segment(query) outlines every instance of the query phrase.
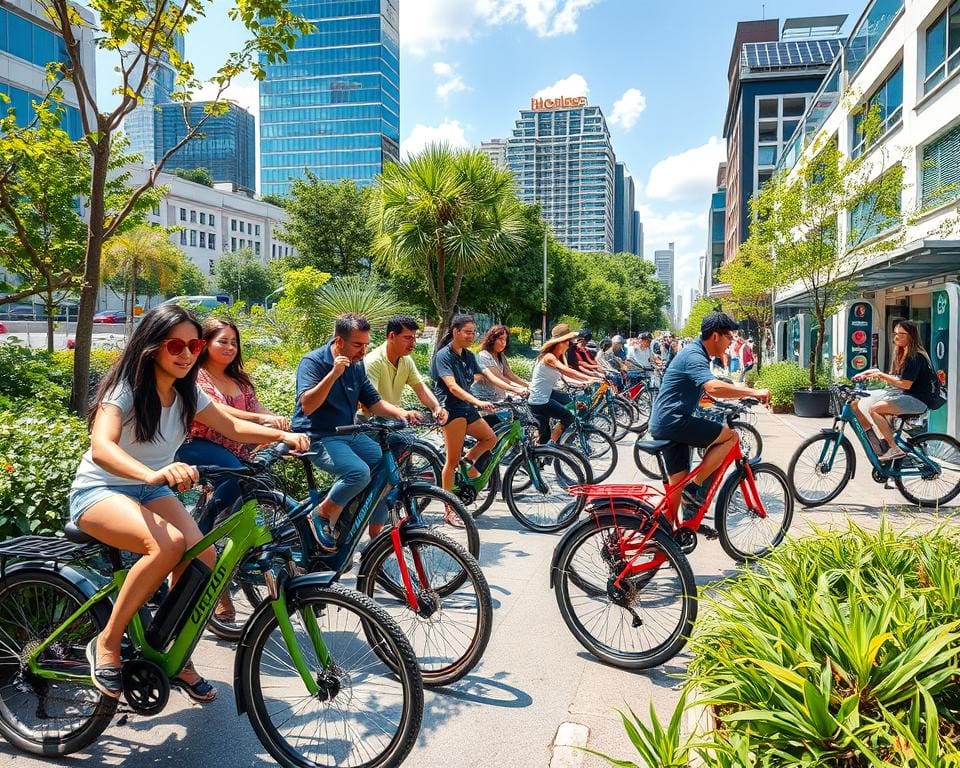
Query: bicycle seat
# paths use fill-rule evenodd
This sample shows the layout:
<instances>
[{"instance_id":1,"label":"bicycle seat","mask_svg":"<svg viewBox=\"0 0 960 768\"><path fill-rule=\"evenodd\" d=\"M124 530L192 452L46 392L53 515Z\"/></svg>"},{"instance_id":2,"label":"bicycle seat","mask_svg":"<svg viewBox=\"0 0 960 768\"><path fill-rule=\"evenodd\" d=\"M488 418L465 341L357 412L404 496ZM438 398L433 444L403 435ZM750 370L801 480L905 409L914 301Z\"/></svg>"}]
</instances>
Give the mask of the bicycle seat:
<instances>
[{"instance_id":1,"label":"bicycle seat","mask_svg":"<svg viewBox=\"0 0 960 768\"><path fill-rule=\"evenodd\" d=\"M671 445L674 441L668 440L661 440L654 439L650 440L637 441L634 446L640 450L651 455L656 455L662 452L667 446Z\"/></svg>"},{"instance_id":2,"label":"bicycle seat","mask_svg":"<svg viewBox=\"0 0 960 768\"><path fill-rule=\"evenodd\" d=\"M99 544L102 542L87 534L80 529L72 522L68 522L65 526L64 531L65 538L72 542L79 544L87 544L94 543Z\"/></svg>"}]
</instances>

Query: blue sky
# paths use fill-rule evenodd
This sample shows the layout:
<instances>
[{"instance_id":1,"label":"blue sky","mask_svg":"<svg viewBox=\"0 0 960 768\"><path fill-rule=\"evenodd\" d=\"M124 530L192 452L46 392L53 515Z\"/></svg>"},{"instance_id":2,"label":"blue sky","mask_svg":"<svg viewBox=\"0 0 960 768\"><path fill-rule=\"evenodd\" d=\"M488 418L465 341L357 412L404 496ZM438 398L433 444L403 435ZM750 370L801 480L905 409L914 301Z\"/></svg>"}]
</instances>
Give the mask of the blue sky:
<instances>
[{"instance_id":1,"label":"blue sky","mask_svg":"<svg viewBox=\"0 0 960 768\"><path fill-rule=\"evenodd\" d=\"M590 103L600 105L609 123L617 159L626 163L638 187L638 204L645 229L645 256L673 241L677 249L676 282L686 307L690 288L696 284L700 254L706 250L706 216L718 162L725 157L722 124L727 97L727 68L736 23L740 20L840 13L850 13L846 32L866 3L843 6L843 0L546 0L401 0L401 134L403 150L410 151L433 139L466 146L491 138L508 136L519 111L539 91L556 87L567 95L588 95ZM216 2L208 18L197 24L187 41L187 52L201 76L209 75L244 35L226 18L227 2ZM229 93L238 102L256 112L256 84L244 78ZM98 90L108 91L112 60L98 60Z\"/></svg>"}]
</instances>

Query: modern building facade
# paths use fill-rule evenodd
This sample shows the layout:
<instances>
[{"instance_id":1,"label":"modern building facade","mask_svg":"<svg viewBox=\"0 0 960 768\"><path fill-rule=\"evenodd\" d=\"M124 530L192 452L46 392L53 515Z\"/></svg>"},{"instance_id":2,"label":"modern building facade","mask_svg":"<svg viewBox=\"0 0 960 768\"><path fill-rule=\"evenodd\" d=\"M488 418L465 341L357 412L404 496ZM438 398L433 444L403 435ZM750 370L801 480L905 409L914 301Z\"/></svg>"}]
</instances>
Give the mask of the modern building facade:
<instances>
[{"instance_id":1,"label":"modern building facade","mask_svg":"<svg viewBox=\"0 0 960 768\"><path fill-rule=\"evenodd\" d=\"M719 296L726 293L727 287L718 281L717 273L724 260L726 209L726 163L722 163L718 166L716 189L712 194L707 219L708 240L706 251L700 262L700 272L699 289L702 296Z\"/></svg>"},{"instance_id":2,"label":"modern building facade","mask_svg":"<svg viewBox=\"0 0 960 768\"><path fill-rule=\"evenodd\" d=\"M260 83L261 194L287 194L293 180L305 177L307 170L323 181L335 182L345 178L368 186L386 163L399 161L399 0L291 0L287 8L314 24L313 32L300 36L284 61L273 64L260 60L266 75Z\"/></svg>"},{"instance_id":3,"label":"modern building facade","mask_svg":"<svg viewBox=\"0 0 960 768\"><path fill-rule=\"evenodd\" d=\"M869 235L878 240L896 235L895 248L856 266L856 294L827 322L824 365L840 360L839 374L849 376L873 365L889 371L893 360L892 329L900 317L916 322L937 374L947 389L947 405L928 415L928 430L960 436L960 232L954 217L960 197L960 60L960 0L875 0L867 4L791 140L780 167L784 172L796 173L796 159L811 151L818 138L835 137L845 155L866 154L871 174L878 178L894 163L903 163L904 181L900 204L907 219L905 232L879 225ZM778 359L809 360L815 326L809 313L810 298L799 284L778 292L775 302L775 346ZM857 111L870 104L879 104L884 132L867 148L857 130ZM838 238L843 243L857 226L858 213L855 209L837 218ZM859 94L859 103L843 99L844 93Z\"/></svg>"},{"instance_id":4,"label":"modern building facade","mask_svg":"<svg viewBox=\"0 0 960 768\"><path fill-rule=\"evenodd\" d=\"M668 303L665 308L669 308L675 294L674 284L675 244L670 242L667 249L654 251L655 277L667 290Z\"/></svg>"},{"instance_id":5,"label":"modern building facade","mask_svg":"<svg viewBox=\"0 0 960 768\"><path fill-rule=\"evenodd\" d=\"M50 84L46 78L46 65L58 61L68 63L69 58L63 38L49 21L42 5L32 0L6 0L0 8L0 91L11 100L3 108L4 115L8 109L14 109L18 124L28 125L35 116L33 102L43 100L50 90ZM84 6L73 5L74 10L91 26L73 29L79 40L81 55L89 87L96 92L95 44L93 27L95 18ZM73 139L79 138L83 132L78 100L73 85L66 81L62 86L64 115L63 126Z\"/></svg>"},{"instance_id":6,"label":"modern building facade","mask_svg":"<svg viewBox=\"0 0 960 768\"><path fill-rule=\"evenodd\" d=\"M507 162L514 178L519 197L526 204L540 203L543 217L558 240L567 247L579 251L613 251L615 242L615 158L606 121L599 107L588 105L585 97L559 97L555 99L532 99L530 109L521 110L507 146Z\"/></svg>"},{"instance_id":7,"label":"modern building facade","mask_svg":"<svg viewBox=\"0 0 960 768\"><path fill-rule=\"evenodd\" d=\"M252 114L232 102L224 115L208 116L199 133L200 138L193 138L173 153L164 165L168 170L206 168L217 184L230 184L233 190L252 195L256 188L256 149L255 122ZM187 105L175 103L161 105L154 110L154 132L156 157L162 157L188 134L192 127L204 119L204 110L209 102L194 102Z\"/></svg>"},{"instance_id":8,"label":"modern building facade","mask_svg":"<svg viewBox=\"0 0 960 768\"><path fill-rule=\"evenodd\" d=\"M176 73L167 56L153 58L147 65L152 71L142 94L142 100L137 106L124 120L123 127L130 144L130 152L142 155L144 165L152 167L163 154L158 154L158 145L155 133L155 116L158 108L162 105L170 103L175 86ZM179 34L174 37L174 47L181 59L185 53L184 36Z\"/></svg>"},{"instance_id":9,"label":"modern building facade","mask_svg":"<svg viewBox=\"0 0 960 768\"><path fill-rule=\"evenodd\" d=\"M643 259L644 253L644 234L643 225L640 219L639 211L634 210L631 217L632 224L631 229L631 235L635 248L634 253Z\"/></svg>"},{"instance_id":10,"label":"modern building facade","mask_svg":"<svg viewBox=\"0 0 960 768\"><path fill-rule=\"evenodd\" d=\"M846 19L845 15L786 19L781 30L779 20L749 21L738 23L728 68L729 93L723 132L727 145L725 259L730 260L747 237L749 228L749 200L771 177L780 157L843 43L840 30Z\"/></svg>"},{"instance_id":11,"label":"modern building facade","mask_svg":"<svg viewBox=\"0 0 960 768\"><path fill-rule=\"evenodd\" d=\"M508 168L507 161L507 139L490 139L492 140L480 143L479 150L489 157L494 166L505 169Z\"/></svg>"},{"instance_id":12,"label":"modern building facade","mask_svg":"<svg viewBox=\"0 0 960 768\"><path fill-rule=\"evenodd\" d=\"M635 228L639 221L639 214L635 209L636 200L635 183L624 163L618 161L615 166L614 238L614 253L626 252L640 255L641 251L638 233Z\"/></svg>"}]
</instances>

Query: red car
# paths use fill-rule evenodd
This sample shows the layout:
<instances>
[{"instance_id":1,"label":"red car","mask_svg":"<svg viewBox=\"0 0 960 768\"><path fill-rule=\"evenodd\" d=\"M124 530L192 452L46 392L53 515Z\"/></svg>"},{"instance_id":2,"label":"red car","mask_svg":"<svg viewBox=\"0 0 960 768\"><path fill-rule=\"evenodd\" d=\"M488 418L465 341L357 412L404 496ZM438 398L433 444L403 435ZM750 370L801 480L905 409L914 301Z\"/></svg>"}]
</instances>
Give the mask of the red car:
<instances>
[{"instance_id":1,"label":"red car","mask_svg":"<svg viewBox=\"0 0 960 768\"><path fill-rule=\"evenodd\" d=\"M120 310L110 310L100 312L94 315L93 323L118 324L126 323L126 315L124 311Z\"/></svg>"},{"instance_id":2,"label":"red car","mask_svg":"<svg viewBox=\"0 0 960 768\"><path fill-rule=\"evenodd\" d=\"M7 331L6 327L1 321L0 323L0 334L8 332Z\"/></svg>"}]
</instances>

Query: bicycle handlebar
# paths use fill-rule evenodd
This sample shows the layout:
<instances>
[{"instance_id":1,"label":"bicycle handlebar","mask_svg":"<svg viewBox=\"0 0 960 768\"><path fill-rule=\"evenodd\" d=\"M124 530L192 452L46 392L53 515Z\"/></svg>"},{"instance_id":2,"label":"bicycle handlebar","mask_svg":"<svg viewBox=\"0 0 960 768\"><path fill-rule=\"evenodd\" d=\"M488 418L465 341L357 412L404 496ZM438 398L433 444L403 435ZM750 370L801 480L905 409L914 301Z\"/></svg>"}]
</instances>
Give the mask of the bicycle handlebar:
<instances>
[{"instance_id":1,"label":"bicycle handlebar","mask_svg":"<svg viewBox=\"0 0 960 768\"><path fill-rule=\"evenodd\" d=\"M335 428L335 433L343 435L374 432L382 433L398 431L409 427L406 421L398 419L384 419L382 420L370 420L362 423L340 426Z\"/></svg>"}]
</instances>

